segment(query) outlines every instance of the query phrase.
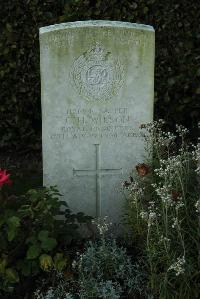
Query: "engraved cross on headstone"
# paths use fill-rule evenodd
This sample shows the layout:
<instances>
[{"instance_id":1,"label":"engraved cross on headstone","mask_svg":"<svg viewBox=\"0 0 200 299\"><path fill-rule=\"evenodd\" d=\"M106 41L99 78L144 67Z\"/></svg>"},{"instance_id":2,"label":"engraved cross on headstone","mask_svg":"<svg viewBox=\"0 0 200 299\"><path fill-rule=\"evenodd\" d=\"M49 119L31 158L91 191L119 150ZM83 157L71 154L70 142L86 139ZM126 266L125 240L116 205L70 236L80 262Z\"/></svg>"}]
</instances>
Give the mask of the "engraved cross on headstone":
<instances>
[{"instance_id":1,"label":"engraved cross on headstone","mask_svg":"<svg viewBox=\"0 0 200 299\"><path fill-rule=\"evenodd\" d=\"M95 168L94 170L82 169L73 169L73 175L76 176L95 176L96 178L96 217L100 217L101 215L101 177L105 175L117 175L122 174L122 168L116 169L105 169L101 168L101 161L100 144L94 144L95 148L96 162Z\"/></svg>"}]
</instances>

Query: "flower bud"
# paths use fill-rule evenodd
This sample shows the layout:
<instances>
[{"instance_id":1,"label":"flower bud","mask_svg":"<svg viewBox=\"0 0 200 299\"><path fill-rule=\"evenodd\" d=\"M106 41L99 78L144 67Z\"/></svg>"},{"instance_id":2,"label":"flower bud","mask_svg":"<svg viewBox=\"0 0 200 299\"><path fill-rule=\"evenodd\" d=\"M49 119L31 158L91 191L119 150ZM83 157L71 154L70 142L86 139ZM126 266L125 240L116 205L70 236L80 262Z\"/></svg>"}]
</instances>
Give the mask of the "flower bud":
<instances>
[{"instance_id":1,"label":"flower bud","mask_svg":"<svg viewBox=\"0 0 200 299\"><path fill-rule=\"evenodd\" d=\"M143 163L142 164L138 164L136 167L136 172L137 170L138 175L143 177L147 175L150 171L150 168L147 164Z\"/></svg>"}]
</instances>

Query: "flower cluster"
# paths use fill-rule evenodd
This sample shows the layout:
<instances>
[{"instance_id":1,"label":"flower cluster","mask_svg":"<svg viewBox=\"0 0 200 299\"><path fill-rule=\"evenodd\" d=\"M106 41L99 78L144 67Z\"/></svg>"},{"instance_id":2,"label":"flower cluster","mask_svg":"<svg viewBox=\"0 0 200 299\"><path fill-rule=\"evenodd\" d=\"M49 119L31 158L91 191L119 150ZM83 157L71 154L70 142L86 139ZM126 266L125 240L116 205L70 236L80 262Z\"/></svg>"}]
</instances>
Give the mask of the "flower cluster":
<instances>
[{"instance_id":1,"label":"flower cluster","mask_svg":"<svg viewBox=\"0 0 200 299\"><path fill-rule=\"evenodd\" d=\"M156 219L157 216L155 212L150 212L148 216L148 227L149 227L153 224Z\"/></svg>"},{"instance_id":2,"label":"flower cluster","mask_svg":"<svg viewBox=\"0 0 200 299\"><path fill-rule=\"evenodd\" d=\"M171 192L172 187L170 186L172 185L164 185L161 183L156 184L152 185L155 186L155 191L163 204L168 206L172 206L173 204Z\"/></svg>"},{"instance_id":3,"label":"flower cluster","mask_svg":"<svg viewBox=\"0 0 200 299\"><path fill-rule=\"evenodd\" d=\"M108 221L108 216L103 217L105 218L100 217L95 220L92 220L92 222L95 226L96 225L98 231L100 235L101 236L105 236L105 235L109 230L112 225L112 222Z\"/></svg>"},{"instance_id":4,"label":"flower cluster","mask_svg":"<svg viewBox=\"0 0 200 299\"><path fill-rule=\"evenodd\" d=\"M182 137L189 133L189 130L183 126L181 125L176 124L176 131L180 137Z\"/></svg>"},{"instance_id":5,"label":"flower cluster","mask_svg":"<svg viewBox=\"0 0 200 299\"><path fill-rule=\"evenodd\" d=\"M153 143L153 145L159 149L168 147L173 144L176 138L176 136L170 132L166 132L162 130L163 126L165 125L165 121L162 119L157 120L159 121L154 121L151 123L141 125L140 129L141 128L142 130L146 129L145 130L144 136L148 144L150 139Z\"/></svg>"},{"instance_id":6,"label":"flower cluster","mask_svg":"<svg viewBox=\"0 0 200 299\"><path fill-rule=\"evenodd\" d=\"M140 215L140 216L143 220L148 221L149 215L148 217L148 212L144 211L141 211L139 215Z\"/></svg>"},{"instance_id":7,"label":"flower cluster","mask_svg":"<svg viewBox=\"0 0 200 299\"><path fill-rule=\"evenodd\" d=\"M177 155L175 156L171 156L168 158L164 160L162 159L160 159L160 168L154 170L154 172L161 178L165 178L169 180L167 181L173 181L174 177L175 177L180 174L181 170L182 172L183 163L185 163L188 161L183 161L183 157L181 155Z\"/></svg>"},{"instance_id":8,"label":"flower cluster","mask_svg":"<svg viewBox=\"0 0 200 299\"><path fill-rule=\"evenodd\" d=\"M175 271L175 275L178 276L181 274L183 274L185 271L185 265L186 263L184 255L183 257L178 258L177 261L172 264L168 269L168 271L174 270Z\"/></svg>"},{"instance_id":9,"label":"flower cluster","mask_svg":"<svg viewBox=\"0 0 200 299\"><path fill-rule=\"evenodd\" d=\"M195 147L194 145L194 149L192 153L193 159L195 161L196 165L196 171L197 175L199 175L200 177L200 143L199 141Z\"/></svg>"},{"instance_id":10,"label":"flower cluster","mask_svg":"<svg viewBox=\"0 0 200 299\"><path fill-rule=\"evenodd\" d=\"M198 200L197 200L195 204L196 212L200 214L200 199Z\"/></svg>"},{"instance_id":11,"label":"flower cluster","mask_svg":"<svg viewBox=\"0 0 200 299\"><path fill-rule=\"evenodd\" d=\"M129 184L127 188L128 193L127 200L128 204L127 215L128 223L139 240L144 239L144 244L145 252L147 256L151 288L153 291L157 288L156 298L162 287L164 293L174 280L174 289L180 282L179 290L187 289L187 286L182 284L179 280L175 280L173 275L169 274L174 270L177 277L182 274L186 277L192 273L194 277L198 270L198 265L194 261L194 256L198 261L198 252L196 244L199 244L199 226L200 204L199 193L200 157L200 143L193 147L193 151L186 141L186 137L188 130L181 126L176 126L176 135L163 131L164 122L161 120L147 125L142 125L142 129L146 131L144 136L146 141L147 159L148 162L139 164L135 167L136 173L133 177L133 182ZM160 278L165 276L168 271L167 279L163 282ZM188 267L184 267L187 259Z\"/></svg>"}]
</instances>

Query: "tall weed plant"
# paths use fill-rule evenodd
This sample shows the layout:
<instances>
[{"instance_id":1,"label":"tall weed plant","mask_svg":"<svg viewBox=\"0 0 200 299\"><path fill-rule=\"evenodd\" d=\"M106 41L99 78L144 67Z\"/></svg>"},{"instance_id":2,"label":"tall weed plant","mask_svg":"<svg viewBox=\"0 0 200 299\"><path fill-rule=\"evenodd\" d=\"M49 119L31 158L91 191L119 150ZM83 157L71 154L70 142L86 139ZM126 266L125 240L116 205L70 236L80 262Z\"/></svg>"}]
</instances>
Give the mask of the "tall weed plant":
<instances>
[{"instance_id":1,"label":"tall weed plant","mask_svg":"<svg viewBox=\"0 0 200 299\"><path fill-rule=\"evenodd\" d=\"M150 124L142 125L141 127L146 143L147 151L149 159L143 163L136 165L135 170L136 174L130 177L130 181L124 182L124 189L127 200L127 210L126 221L133 237L134 243L137 242L139 247L143 252L146 257L148 268L148 289L150 298L160 298L164 299L173 298L189 299L194 298L199 298L200 280L200 204L200 189L199 185L200 165L200 142L196 146L186 143L188 131L181 126L177 126L175 135L169 132L163 131L164 121L160 120Z\"/></svg>"}]
</instances>

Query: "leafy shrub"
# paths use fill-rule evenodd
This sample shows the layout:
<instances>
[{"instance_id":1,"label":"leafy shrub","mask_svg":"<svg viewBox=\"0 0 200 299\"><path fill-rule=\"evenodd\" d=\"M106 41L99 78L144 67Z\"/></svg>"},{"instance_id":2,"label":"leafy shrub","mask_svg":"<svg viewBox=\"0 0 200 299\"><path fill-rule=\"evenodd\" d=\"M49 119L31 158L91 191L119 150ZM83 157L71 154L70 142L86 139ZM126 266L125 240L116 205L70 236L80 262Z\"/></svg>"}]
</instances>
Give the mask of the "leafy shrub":
<instances>
[{"instance_id":1,"label":"leafy shrub","mask_svg":"<svg viewBox=\"0 0 200 299\"><path fill-rule=\"evenodd\" d=\"M79 237L78 230L78 221L83 222L89 219L81 214L73 215L68 208L66 202L60 200L60 195L55 187L29 190L26 195L21 197L11 196L7 197L1 189L0 200L1 209L0 212L0 274L1 280L0 287L0 291L5 292L12 292L18 284L23 284L23 282L42 273L42 271L48 271L54 268L60 271L67 267L70 262L68 256L63 253L65 248L70 245L71 240Z\"/></svg>"},{"instance_id":2,"label":"leafy shrub","mask_svg":"<svg viewBox=\"0 0 200 299\"><path fill-rule=\"evenodd\" d=\"M78 258L76 266L78 272L80 287L80 298L110 298L108 299L120 298L133 295L133 293L139 294L143 292L143 279L144 279L142 270L138 264L133 264L125 249L118 246L115 240L110 241L102 239L98 242L94 243L90 242L85 252Z\"/></svg>"},{"instance_id":3,"label":"leafy shrub","mask_svg":"<svg viewBox=\"0 0 200 299\"><path fill-rule=\"evenodd\" d=\"M101 219L97 226L101 236L100 240L94 242L90 241L83 253L77 253L77 258L75 258L72 264L72 272L70 277L62 276L62 274L58 274L58 283L53 285L53 286L42 292L42 290L37 290L35 299L47 299L51 298L60 299L70 298L69 296L74 299L77 298L86 299L90 298L96 299L100 298L105 299L134 298L139 296L145 293L144 284L145 286L145 276L142 263L133 263L127 254L125 248L119 247L114 239L111 240L105 237L108 226L105 221Z\"/></svg>"},{"instance_id":4,"label":"leafy shrub","mask_svg":"<svg viewBox=\"0 0 200 299\"><path fill-rule=\"evenodd\" d=\"M136 166L136 171L137 175L124 183L125 190L128 194L127 199L127 215L126 220L133 235L140 243L140 248L143 248L148 263L149 271L149 288L154 298L198 298L200 284L199 263L200 241L200 220L199 199L200 189L199 183L200 143L196 146L188 146L186 142L187 130L181 126L177 126L177 135L162 130L164 123L161 121L150 124L141 126L146 130L144 134L147 142L147 147L150 159L146 163L142 163Z\"/></svg>"}]
</instances>

